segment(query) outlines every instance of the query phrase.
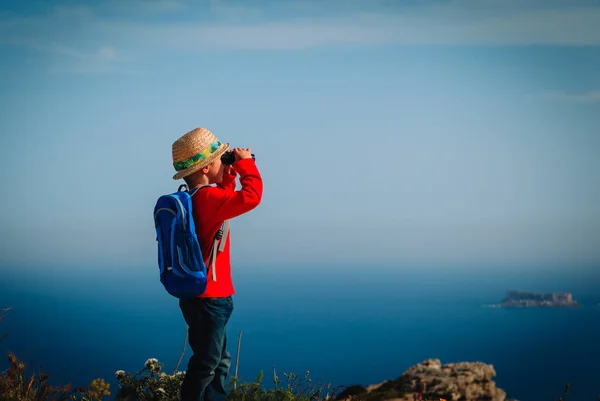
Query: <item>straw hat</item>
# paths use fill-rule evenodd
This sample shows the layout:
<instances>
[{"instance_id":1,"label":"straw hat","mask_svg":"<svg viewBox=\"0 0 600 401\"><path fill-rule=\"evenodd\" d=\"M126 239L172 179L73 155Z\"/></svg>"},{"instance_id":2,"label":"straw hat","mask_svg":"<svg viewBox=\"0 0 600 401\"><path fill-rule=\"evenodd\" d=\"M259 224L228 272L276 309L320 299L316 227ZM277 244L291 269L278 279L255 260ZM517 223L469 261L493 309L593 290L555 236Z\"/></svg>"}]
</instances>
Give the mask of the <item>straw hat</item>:
<instances>
[{"instance_id":1,"label":"straw hat","mask_svg":"<svg viewBox=\"0 0 600 401\"><path fill-rule=\"evenodd\" d=\"M229 144L222 144L216 136L210 130L203 128L195 128L178 139L173 143L172 148L173 165L177 173L172 177L175 180L182 178L198 171L202 168L210 164L218 158L229 149Z\"/></svg>"}]
</instances>

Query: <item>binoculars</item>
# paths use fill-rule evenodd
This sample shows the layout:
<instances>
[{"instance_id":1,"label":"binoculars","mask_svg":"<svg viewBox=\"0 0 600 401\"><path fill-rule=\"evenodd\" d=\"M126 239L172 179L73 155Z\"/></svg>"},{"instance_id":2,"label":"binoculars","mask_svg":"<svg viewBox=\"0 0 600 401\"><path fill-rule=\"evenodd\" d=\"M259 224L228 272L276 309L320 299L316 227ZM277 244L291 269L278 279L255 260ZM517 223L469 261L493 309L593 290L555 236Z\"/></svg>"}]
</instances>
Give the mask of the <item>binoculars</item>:
<instances>
[{"instance_id":1,"label":"binoculars","mask_svg":"<svg viewBox=\"0 0 600 401\"><path fill-rule=\"evenodd\" d=\"M234 164L235 160L235 155L233 151L228 151L223 154L222 153L221 160L222 164L226 165L230 165ZM255 155L251 154L253 160L255 160Z\"/></svg>"}]
</instances>

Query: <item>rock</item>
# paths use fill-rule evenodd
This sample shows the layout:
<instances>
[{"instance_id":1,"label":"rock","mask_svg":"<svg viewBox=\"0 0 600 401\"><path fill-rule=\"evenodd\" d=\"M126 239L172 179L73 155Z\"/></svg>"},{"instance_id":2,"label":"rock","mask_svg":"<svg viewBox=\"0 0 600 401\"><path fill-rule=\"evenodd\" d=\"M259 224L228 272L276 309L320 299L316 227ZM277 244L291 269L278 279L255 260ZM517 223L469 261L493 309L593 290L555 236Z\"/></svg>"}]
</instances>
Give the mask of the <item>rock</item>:
<instances>
[{"instance_id":1,"label":"rock","mask_svg":"<svg viewBox=\"0 0 600 401\"><path fill-rule=\"evenodd\" d=\"M409 379L412 391L421 391L429 398L443 398L447 400L457 400L462 399L466 401L475 400L483 400L504 401L507 394L496 386L492 379L496 374L494 366L479 362L468 362L450 363L442 366L440 359L430 359L408 369L400 378Z\"/></svg>"},{"instance_id":2,"label":"rock","mask_svg":"<svg viewBox=\"0 0 600 401\"><path fill-rule=\"evenodd\" d=\"M413 400L412 395L419 392L423 394L423 400L437 400L441 398L450 401L506 401L506 392L496 387L495 382L491 380L496 374L494 366L480 362L468 362L450 363L443 365L439 359L429 359L411 367L395 380L389 380L379 384L365 387L359 386L352 386L352 391L346 394L342 393L336 399L341 400L350 400L350 395L359 396L361 400L369 401L382 400Z\"/></svg>"},{"instance_id":3,"label":"rock","mask_svg":"<svg viewBox=\"0 0 600 401\"><path fill-rule=\"evenodd\" d=\"M531 292L519 291L508 291L504 299L496 306L505 307L573 307L580 306L579 302L574 301L571 293L550 293L540 294Z\"/></svg>"}]
</instances>

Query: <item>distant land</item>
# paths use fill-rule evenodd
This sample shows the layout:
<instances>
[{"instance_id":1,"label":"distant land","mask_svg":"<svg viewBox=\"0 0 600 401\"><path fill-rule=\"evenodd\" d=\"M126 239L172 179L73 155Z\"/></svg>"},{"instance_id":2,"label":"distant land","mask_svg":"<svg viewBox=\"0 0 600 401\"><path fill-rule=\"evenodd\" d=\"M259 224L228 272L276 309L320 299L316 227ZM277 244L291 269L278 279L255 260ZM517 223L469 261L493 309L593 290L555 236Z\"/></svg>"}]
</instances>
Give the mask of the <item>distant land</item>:
<instances>
[{"instance_id":1,"label":"distant land","mask_svg":"<svg viewBox=\"0 0 600 401\"><path fill-rule=\"evenodd\" d=\"M574 300L571 293L538 293L523 291L517 291L511 290L506 293L505 298L496 306L500 307L523 308L544 307L557 308L582 306L578 302Z\"/></svg>"}]
</instances>

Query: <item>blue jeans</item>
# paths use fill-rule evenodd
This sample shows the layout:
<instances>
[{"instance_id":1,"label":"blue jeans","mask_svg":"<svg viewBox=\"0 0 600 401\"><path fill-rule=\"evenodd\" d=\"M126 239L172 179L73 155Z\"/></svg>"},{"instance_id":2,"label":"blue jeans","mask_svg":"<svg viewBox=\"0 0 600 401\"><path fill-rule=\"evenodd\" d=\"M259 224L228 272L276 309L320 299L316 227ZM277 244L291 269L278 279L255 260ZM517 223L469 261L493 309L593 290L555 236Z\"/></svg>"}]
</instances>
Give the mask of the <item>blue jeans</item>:
<instances>
[{"instance_id":1,"label":"blue jeans","mask_svg":"<svg viewBox=\"0 0 600 401\"><path fill-rule=\"evenodd\" d=\"M231 356L227 349L226 325L233 311L233 302L231 297L225 298L199 298L180 300L179 305L188 326L188 335L189 343L193 353L188 363L188 368L181 389L181 401L224 401L226 397L225 383L231 364Z\"/></svg>"}]
</instances>

